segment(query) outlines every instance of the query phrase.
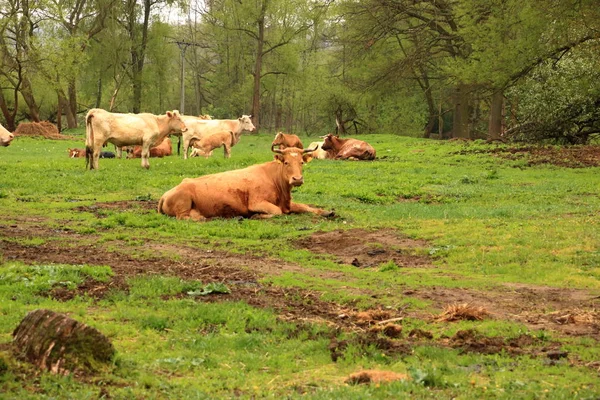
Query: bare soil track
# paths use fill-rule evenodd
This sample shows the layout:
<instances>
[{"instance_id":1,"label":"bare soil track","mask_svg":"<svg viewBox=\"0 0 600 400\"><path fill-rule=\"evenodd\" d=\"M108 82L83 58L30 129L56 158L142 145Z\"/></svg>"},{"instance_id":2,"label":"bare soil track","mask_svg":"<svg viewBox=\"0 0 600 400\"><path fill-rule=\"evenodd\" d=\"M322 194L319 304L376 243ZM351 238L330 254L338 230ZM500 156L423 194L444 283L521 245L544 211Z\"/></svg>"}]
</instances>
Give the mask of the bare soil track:
<instances>
[{"instance_id":1,"label":"bare soil track","mask_svg":"<svg viewBox=\"0 0 600 400\"><path fill-rule=\"evenodd\" d=\"M24 217L11 225L0 225L0 259L7 261L17 260L27 264L57 263L68 264L109 265L115 273L110 282L100 282L89 279L73 291L58 286L44 294L65 302L79 295L100 299L112 291L129 291L127 279L137 275L158 275L177 276L183 279L226 283L232 291L226 295L198 296L197 301L242 301L256 307L272 309L284 320L303 324L309 322L325 323L335 331L342 330L358 332L363 344L374 343L385 352L407 352L415 344L429 342L444 346L485 353L506 351L510 354L539 354L557 350L556 346L540 349L541 344L530 338L510 340L502 338L486 338L474 332L468 332L452 338L436 338L428 331L403 332L404 342L387 338L376 328L387 321L400 321L407 316L432 322L446 305L466 303L485 308L493 318L521 322L534 330L543 329L562 335L588 336L600 340L600 296L585 290L546 287L520 284L500 284L489 290L436 287L399 287L397 292L402 296L422 299L431 302L431 310L377 308L361 312L349 304L339 304L321 300L321 292L279 287L262 282L262 278L287 272L340 280L349 285L349 291L376 296L376 290L351 288L352 277L339 270L321 271L273 258L231 253L219 249L207 250L201 246L146 242L142 247L154 256L140 258L131 255L125 242L119 251L109 251L107 245L92 240L94 235L80 235L67 229L57 230L48 228L42 219ZM444 268L434 264L427 254L428 242L410 239L389 228L375 231L353 230L316 233L296 241L295 246L344 264L370 269L376 274L378 265L392 261L401 268L396 271L401 275L403 268ZM150 211L155 205L151 202L129 202L99 203L78 211L95 212L100 218L107 209L127 209L135 207ZM333 360L343 354L343 347L331 345ZM25 239L45 238L42 245L29 245ZM532 345L537 346L535 351L524 349Z\"/></svg>"},{"instance_id":2,"label":"bare soil track","mask_svg":"<svg viewBox=\"0 0 600 400\"><path fill-rule=\"evenodd\" d=\"M522 146L500 147L483 150L478 150L464 149L458 153L464 154L481 152L484 153L490 153L502 158L513 160L525 160L529 166L544 164L549 164L567 168L577 168L596 167L600 166L600 145L588 145L584 146Z\"/></svg>"}]
</instances>

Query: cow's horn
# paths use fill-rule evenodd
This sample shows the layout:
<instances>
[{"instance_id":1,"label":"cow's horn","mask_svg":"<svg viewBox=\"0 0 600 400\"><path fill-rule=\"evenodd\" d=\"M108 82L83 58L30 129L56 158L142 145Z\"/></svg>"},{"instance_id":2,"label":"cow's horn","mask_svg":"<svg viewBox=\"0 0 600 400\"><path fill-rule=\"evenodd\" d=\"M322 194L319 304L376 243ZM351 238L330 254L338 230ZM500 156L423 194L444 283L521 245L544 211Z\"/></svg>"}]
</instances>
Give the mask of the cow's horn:
<instances>
[{"instance_id":1,"label":"cow's horn","mask_svg":"<svg viewBox=\"0 0 600 400\"><path fill-rule=\"evenodd\" d=\"M274 148L275 144L272 144L271 151L277 153L281 154L284 152L280 149L276 149Z\"/></svg>"},{"instance_id":2,"label":"cow's horn","mask_svg":"<svg viewBox=\"0 0 600 400\"><path fill-rule=\"evenodd\" d=\"M303 150L303 154L306 153L313 152L317 150L318 148L318 146L317 146L313 149L305 149Z\"/></svg>"}]
</instances>

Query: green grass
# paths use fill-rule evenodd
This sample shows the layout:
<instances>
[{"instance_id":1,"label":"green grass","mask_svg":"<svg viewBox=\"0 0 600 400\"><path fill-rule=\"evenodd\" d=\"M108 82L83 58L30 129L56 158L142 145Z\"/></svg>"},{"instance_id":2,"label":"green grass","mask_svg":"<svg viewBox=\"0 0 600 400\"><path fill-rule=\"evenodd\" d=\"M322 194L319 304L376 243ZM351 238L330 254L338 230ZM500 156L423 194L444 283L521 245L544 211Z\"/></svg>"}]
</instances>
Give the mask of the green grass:
<instances>
[{"instance_id":1,"label":"green grass","mask_svg":"<svg viewBox=\"0 0 600 400\"><path fill-rule=\"evenodd\" d=\"M0 149L0 228L16 225L28 233L18 237L0 236L1 243L18 243L34 253L50 242L65 247L94 245L141 260L158 255L144 246L149 242L267 257L300 266L296 271L283 271L262 278L263 283L316 291L323 300L364 308L378 305L434 313L428 301L402 294L405 290L436 287L490 290L509 282L590 290L590 296L600 292L600 224L599 168L570 169L547 166L528 167L522 160L506 160L471 150L486 150L487 144L432 141L386 135L364 136L377 149L378 159L372 162L311 161L305 168L305 184L292 192L295 201L335 210L339 218L325 219L309 215L290 215L267 220L214 220L200 224L172 219L139 205L141 200L155 204L162 194L185 178L240 168L273 159L268 149L272 135L244 135L227 161L217 151L211 159L195 158L186 161L176 156L150 160L151 170L142 170L139 160L100 159L100 170L86 172L84 159L68 159L67 147L83 147L82 130L75 131L81 140L55 141L17 138L10 147ZM563 337L553 332L531 331L521 323L493 320L439 324L411 317L402 322L405 333L414 328L429 330L437 341L462 329L474 329L486 336L516 337L524 332L559 344L583 362L571 365L566 359L551 363L543 357L467 353L426 343L415 345L410 354L389 354L371 345L359 345L351 332L337 332L319 322L283 322L273 310L256 308L239 301L208 302L198 293L211 282L188 281L172 276L138 275L127 279L128 290L114 289L98 301L81 294L68 301L51 300L45 293L56 288L73 289L87 280L109 281L114 271L103 265L28 265L4 258L0 246L0 345L10 342L12 332L27 312L41 307L63 312L104 332L118 350L114 363L91 380L35 374L29 365L13 360L8 351L0 346L0 398L98 398L102 387L113 398L286 398L307 397L317 399L418 398L597 398L597 372L583 364L600 359L596 339ZM410 268L388 263L363 269L337 263L334 257L298 249L293 241L319 231L390 228L411 238L428 240L428 245L417 253L432 256L433 268ZM379 385L346 385L343 378L362 368L380 368L410 375L410 381ZM333 336L353 342L336 363L332 361L328 347ZM128 209L97 207L95 203L137 200ZM172 260L182 259L177 251L166 246L159 256ZM77 241L66 239L58 234L65 230L77 235ZM301 137L306 144L315 138Z\"/></svg>"}]
</instances>

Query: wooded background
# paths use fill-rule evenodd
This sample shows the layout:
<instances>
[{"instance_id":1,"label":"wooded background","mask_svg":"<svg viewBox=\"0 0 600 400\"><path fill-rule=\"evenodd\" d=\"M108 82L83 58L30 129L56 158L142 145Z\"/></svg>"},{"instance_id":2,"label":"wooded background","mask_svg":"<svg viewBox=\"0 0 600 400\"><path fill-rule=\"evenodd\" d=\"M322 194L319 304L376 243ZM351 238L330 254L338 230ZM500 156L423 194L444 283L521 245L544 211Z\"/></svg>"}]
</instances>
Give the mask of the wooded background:
<instances>
[{"instance_id":1,"label":"wooded background","mask_svg":"<svg viewBox=\"0 0 600 400\"><path fill-rule=\"evenodd\" d=\"M587 143L600 132L600 8L597 0L239 0L207 0L203 2L175 2L167 0L0 0L0 122L12 132L21 121L51 120L63 129L79 126L88 108L99 107L116 112L150 112L158 114L178 108L186 114L209 114L216 118L232 118L251 113L259 130L315 135L335 131L351 134L372 132L443 137L502 139ZM179 9L182 17L173 22L165 18L166 10Z\"/></svg>"}]
</instances>

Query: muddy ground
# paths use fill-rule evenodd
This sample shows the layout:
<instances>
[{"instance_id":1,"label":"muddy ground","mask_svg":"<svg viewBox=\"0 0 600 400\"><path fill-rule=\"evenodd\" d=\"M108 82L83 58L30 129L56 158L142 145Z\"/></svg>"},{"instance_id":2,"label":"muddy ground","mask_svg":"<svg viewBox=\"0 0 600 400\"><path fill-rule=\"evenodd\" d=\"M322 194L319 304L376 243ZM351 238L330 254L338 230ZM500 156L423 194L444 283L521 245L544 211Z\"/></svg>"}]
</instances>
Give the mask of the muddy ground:
<instances>
[{"instance_id":1,"label":"muddy ground","mask_svg":"<svg viewBox=\"0 0 600 400\"><path fill-rule=\"evenodd\" d=\"M521 160L525 161L527 166L543 164L549 164L569 168L577 168L596 167L600 166L600 145L572 146L524 146L503 146L482 150L479 149L475 150L467 148L459 152L460 154L485 153L490 153L498 157L513 160Z\"/></svg>"},{"instance_id":2,"label":"muddy ground","mask_svg":"<svg viewBox=\"0 0 600 400\"><path fill-rule=\"evenodd\" d=\"M73 291L57 286L44 295L66 302L78 295L101 299L113 290L128 291L127 279L139 274L177 276L183 279L226 283L232 293L196 297L199 302L243 301L253 306L275 310L281 320L296 322L299 326L313 322L327 324L335 333L341 330L358 333L357 340L363 344L374 344L387 353L407 353L416 344L428 343L475 352L544 355L549 359L565 357L557 343L542 343L534 336L527 335L514 339L485 337L476 331L461 331L452 337L436 337L429 331L402 332L402 320L407 317L416 318L437 324L452 323L438 319L445 307L462 304L485 310L485 318L508 320L526 324L533 332L544 329L560 336L585 336L600 340L600 297L585 290L557 288L520 284L501 284L490 290L436 287L398 287L400 296L422 299L432 303L428 311L407 308L395 309L376 307L370 310L358 310L351 304L338 304L321 300L321 292L279 287L262 282L262 278L289 272L343 281L351 293L374 295L367 290L351 287L352 278L337 270L322 271L304 268L300 265L272 258L255 256L251 254L236 254L217 249L206 250L195 246L148 242L142 248L157 256L142 258L131 256L125 244L122 251L110 251L106 244L90 241L93 236L83 236L66 228L55 230L48 228L41 219L24 217L12 225L0 225L0 253L5 261L17 260L29 264L51 263L70 264L109 265L115 273L110 282L86 281ZM368 231L355 229L346 231L318 232L294 242L296 247L359 268L377 270L377 266L392 260L399 268L396 273L402 273L402 268L442 268L430 259L426 250L431 247L426 241L409 239L390 229ZM153 212L154 202L129 201L110 203L99 203L78 211L93 211L100 217L108 210L138 208ZM344 345L333 341L330 348L333 360L343 356ZM53 238L40 245L27 245L30 238Z\"/></svg>"}]
</instances>

